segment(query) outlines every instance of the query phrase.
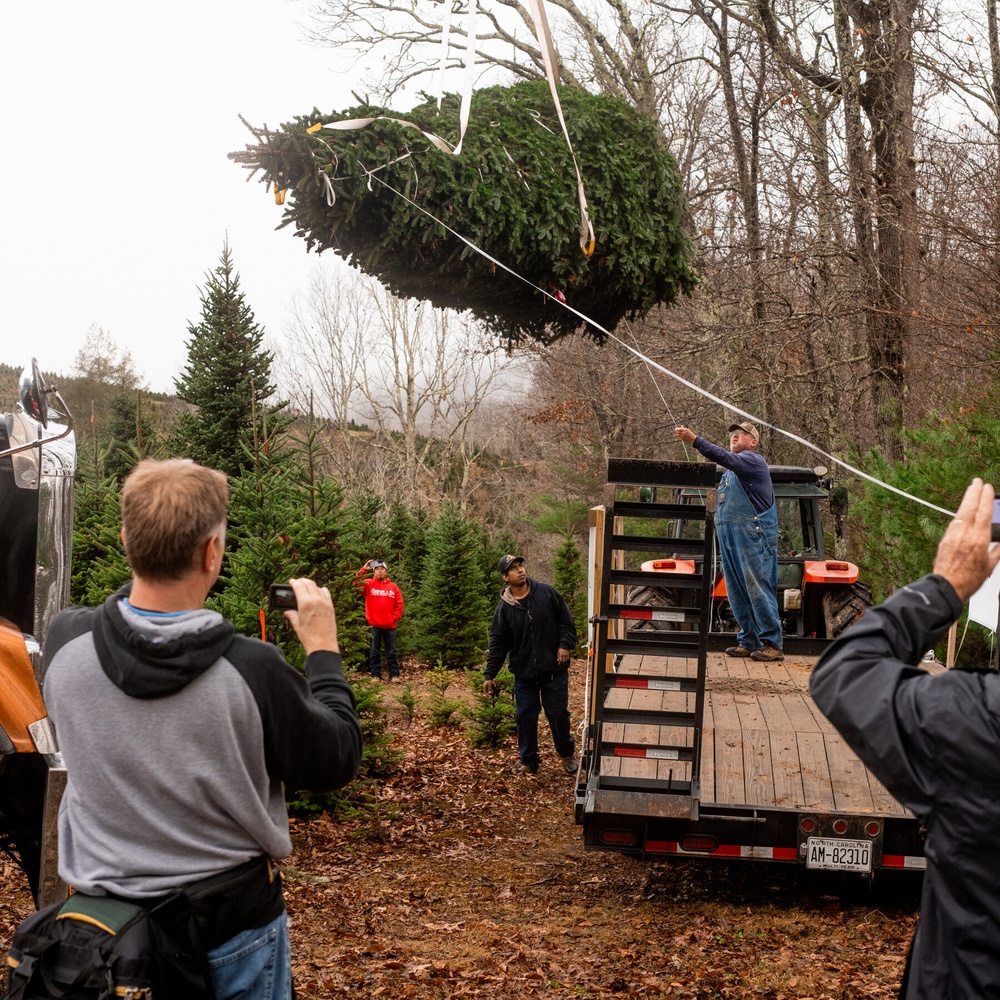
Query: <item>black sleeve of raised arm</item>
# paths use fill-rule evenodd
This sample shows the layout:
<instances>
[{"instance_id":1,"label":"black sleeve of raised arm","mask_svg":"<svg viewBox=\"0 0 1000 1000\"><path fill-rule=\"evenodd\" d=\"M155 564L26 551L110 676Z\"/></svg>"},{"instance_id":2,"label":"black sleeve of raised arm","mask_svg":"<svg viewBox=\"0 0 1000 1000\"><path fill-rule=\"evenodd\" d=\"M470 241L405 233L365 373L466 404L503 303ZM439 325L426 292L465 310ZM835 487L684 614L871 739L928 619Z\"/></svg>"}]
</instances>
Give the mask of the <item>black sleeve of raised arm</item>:
<instances>
[{"instance_id":1,"label":"black sleeve of raised arm","mask_svg":"<svg viewBox=\"0 0 1000 1000\"><path fill-rule=\"evenodd\" d=\"M352 689L344 674L341 655L330 651L318 651L307 657L305 677L287 663L279 650L257 640L238 635L226 655L250 688L261 715L268 772L291 789L323 791L341 787L354 779L360 765L362 743L360 722Z\"/></svg>"}]
</instances>

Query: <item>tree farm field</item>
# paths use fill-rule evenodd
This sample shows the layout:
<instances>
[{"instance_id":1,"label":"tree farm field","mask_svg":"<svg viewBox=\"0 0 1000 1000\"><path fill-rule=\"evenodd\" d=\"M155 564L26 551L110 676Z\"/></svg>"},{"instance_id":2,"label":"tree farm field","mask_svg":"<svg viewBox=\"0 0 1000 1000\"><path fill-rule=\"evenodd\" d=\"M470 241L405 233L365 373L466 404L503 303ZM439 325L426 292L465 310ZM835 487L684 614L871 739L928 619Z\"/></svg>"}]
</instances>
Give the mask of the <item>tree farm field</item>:
<instances>
[{"instance_id":1,"label":"tree farm field","mask_svg":"<svg viewBox=\"0 0 1000 1000\"><path fill-rule=\"evenodd\" d=\"M474 750L458 726L429 727L424 716L432 690L423 671L404 661L402 685L384 685L383 698L395 746L403 754L397 771L374 789L375 805L357 819L292 820L294 853L281 863L291 924L295 984L298 998L365 997L613 998L767 998L773 1000L888 998L896 995L917 910L919 878L911 873L873 884L772 864L686 860L651 862L583 849L580 827L574 825L572 786L552 748L544 718L539 726L543 761L536 777L517 772L515 740L496 750ZM25 879L6 858L0 865L0 943L5 951L14 927L32 908ZM574 724L583 717L583 663L575 660L570 679ZM457 673L448 697L470 697L463 677ZM412 715L401 697L408 686L415 699Z\"/></svg>"}]
</instances>

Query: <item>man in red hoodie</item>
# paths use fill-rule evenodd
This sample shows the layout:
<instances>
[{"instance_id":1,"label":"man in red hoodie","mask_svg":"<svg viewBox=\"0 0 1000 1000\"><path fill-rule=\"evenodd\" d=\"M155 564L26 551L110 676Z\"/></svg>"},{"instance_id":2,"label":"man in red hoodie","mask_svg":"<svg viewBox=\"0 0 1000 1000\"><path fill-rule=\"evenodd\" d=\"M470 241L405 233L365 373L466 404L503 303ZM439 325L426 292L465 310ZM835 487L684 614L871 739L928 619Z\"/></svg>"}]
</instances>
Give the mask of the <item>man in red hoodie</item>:
<instances>
[{"instance_id":1,"label":"man in red hoodie","mask_svg":"<svg viewBox=\"0 0 1000 1000\"><path fill-rule=\"evenodd\" d=\"M358 571L355 578L355 585L365 596L365 611L371 637L369 662L372 678L382 680L381 645L385 644L389 681L399 681L400 672L395 645L397 624L403 613L404 603L400 588L389 579L385 562L377 560L368 560ZM361 579L370 571L374 574L372 579Z\"/></svg>"}]
</instances>

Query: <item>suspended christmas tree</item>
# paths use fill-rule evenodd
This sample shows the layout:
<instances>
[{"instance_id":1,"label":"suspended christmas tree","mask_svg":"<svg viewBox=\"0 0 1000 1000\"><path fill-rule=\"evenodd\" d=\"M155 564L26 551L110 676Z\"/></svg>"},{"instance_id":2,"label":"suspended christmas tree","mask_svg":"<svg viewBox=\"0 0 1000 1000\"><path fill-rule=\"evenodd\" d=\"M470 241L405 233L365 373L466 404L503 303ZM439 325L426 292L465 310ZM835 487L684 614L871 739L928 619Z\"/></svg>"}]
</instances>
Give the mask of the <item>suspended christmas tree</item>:
<instances>
[{"instance_id":1,"label":"suspended christmas tree","mask_svg":"<svg viewBox=\"0 0 1000 1000\"><path fill-rule=\"evenodd\" d=\"M383 108L356 107L326 116L314 111L274 130L252 129L259 142L231 155L286 201L282 226L292 226L311 251L332 250L397 294L471 312L511 344L529 338L548 343L580 328L584 321L538 290L543 290L611 330L622 317L635 317L694 288L693 248L683 228L687 204L676 165L655 122L618 99L561 86L559 94L585 187L597 243L589 257L580 248L581 219L573 157L563 138L547 83L534 81L479 91L472 97L470 123L458 157L443 151L413 128L385 118L345 132L316 127L336 120L400 116ZM449 94L440 105L431 100L405 113L406 122L455 143L459 137L459 98ZM604 336L589 324L585 331L600 342ZM476 252L473 243L502 266Z\"/></svg>"}]
</instances>

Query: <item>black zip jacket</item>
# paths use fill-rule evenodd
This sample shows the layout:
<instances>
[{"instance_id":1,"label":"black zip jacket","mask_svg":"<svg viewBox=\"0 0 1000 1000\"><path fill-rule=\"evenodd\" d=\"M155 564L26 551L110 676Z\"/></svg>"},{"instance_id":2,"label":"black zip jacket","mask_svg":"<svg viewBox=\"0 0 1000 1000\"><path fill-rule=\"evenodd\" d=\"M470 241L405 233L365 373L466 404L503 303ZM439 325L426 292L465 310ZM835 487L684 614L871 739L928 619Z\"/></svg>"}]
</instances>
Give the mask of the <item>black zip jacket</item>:
<instances>
[{"instance_id":1,"label":"black zip jacket","mask_svg":"<svg viewBox=\"0 0 1000 1000\"><path fill-rule=\"evenodd\" d=\"M569 668L558 663L558 649L575 649L577 639L575 625L565 600L552 586L528 578L529 592L522 600L516 600L508 587L504 587L492 621L484 679L490 680L496 677L509 653L511 674L524 679L542 680Z\"/></svg>"},{"instance_id":2,"label":"black zip jacket","mask_svg":"<svg viewBox=\"0 0 1000 1000\"><path fill-rule=\"evenodd\" d=\"M962 611L962 601L942 576L930 575L900 589L881 606L865 614L823 656L813 671L809 687L817 704L857 754L900 802L910 808L927 829L925 849L927 860L919 924L910 953L903 996L907 1000L956 1000L970 998L1000 998L1000 853L1000 673L955 669L934 677L916 666L925 651L936 643Z\"/></svg>"}]
</instances>

